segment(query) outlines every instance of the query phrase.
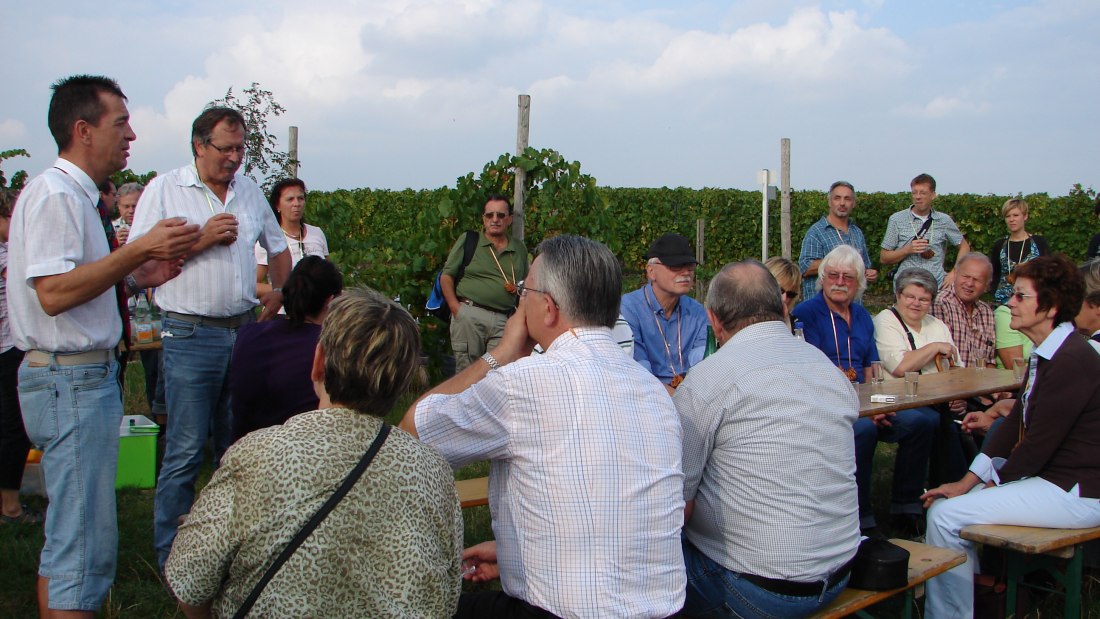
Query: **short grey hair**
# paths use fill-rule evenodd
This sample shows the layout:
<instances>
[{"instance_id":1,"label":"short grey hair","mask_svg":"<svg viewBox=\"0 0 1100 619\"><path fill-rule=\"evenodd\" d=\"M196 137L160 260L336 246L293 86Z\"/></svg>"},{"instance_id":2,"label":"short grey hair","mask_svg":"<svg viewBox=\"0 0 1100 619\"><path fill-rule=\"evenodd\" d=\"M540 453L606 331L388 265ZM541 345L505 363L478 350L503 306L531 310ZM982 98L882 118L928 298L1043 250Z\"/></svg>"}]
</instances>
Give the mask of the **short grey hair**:
<instances>
[{"instance_id":1,"label":"short grey hair","mask_svg":"<svg viewBox=\"0 0 1100 619\"><path fill-rule=\"evenodd\" d=\"M1100 306L1100 258L1093 258L1080 266L1079 270L1085 286L1085 301L1094 306Z\"/></svg>"},{"instance_id":2,"label":"short grey hair","mask_svg":"<svg viewBox=\"0 0 1100 619\"><path fill-rule=\"evenodd\" d=\"M536 250L540 259L539 284L544 291L551 296L562 312L574 326L599 326L612 327L618 318L622 289L622 269L617 259L605 245L587 238L573 235L562 235L542 241Z\"/></svg>"},{"instance_id":3,"label":"short grey hair","mask_svg":"<svg viewBox=\"0 0 1100 619\"><path fill-rule=\"evenodd\" d=\"M862 257L858 251L849 245L841 244L829 252L821 261L818 268L818 275L815 287L818 291L822 290L826 279L824 272L831 268L850 268L854 270L858 283L858 289L857 298L861 296L866 289L867 285L865 273L865 267Z\"/></svg>"},{"instance_id":4,"label":"short grey hair","mask_svg":"<svg viewBox=\"0 0 1100 619\"><path fill-rule=\"evenodd\" d=\"M766 266L755 260L748 260L743 262L730 263L724 266L709 284L705 305L728 332L735 333L752 324L769 321L783 321L783 310L782 295L779 285Z\"/></svg>"},{"instance_id":5,"label":"short grey hair","mask_svg":"<svg viewBox=\"0 0 1100 619\"><path fill-rule=\"evenodd\" d=\"M895 295L900 295L905 288L911 285L915 285L924 289L932 295L933 301L938 293L939 287L938 283L934 276L926 269L918 267L911 267L901 271L895 276L894 285L894 289Z\"/></svg>"},{"instance_id":6,"label":"short grey hair","mask_svg":"<svg viewBox=\"0 0 1100 619\"><path fill-rule=\"evenodd\" d=\"M959 258L955 266L956 270L967 262L976 260L981 262L987 268L989 275L987 279L987 285L992 283L993 270L994 268L992 262L989 257L982 253L970 251Z\"/></svg>"},{"instance_id":7,"label":"short grey hair","mask_svg":"<svg viewBox=\"0 0 1100 619\"><path fill-rule=\"evenodd\" d=\"M384 417L407 390L419 366L420 337L417 323L406 310L376 291L366 287L360 287L349 291L333 300L323 322L319 343L323 352L324 386L332 402L348 407L360 413Z\"/></svg>"},{"instance_id":8,"label":"short grey hair","mask_svg":"<svg viewBox=\"0 0 1100 619\"><path fill-rule=\"evenodd\" d=\"M124 184L117 189L117 196L120 198L131 193L137 193L139 194L143 192L145 187L141 183L135 182L130 182Z\"/></svg>"}]
</instances>

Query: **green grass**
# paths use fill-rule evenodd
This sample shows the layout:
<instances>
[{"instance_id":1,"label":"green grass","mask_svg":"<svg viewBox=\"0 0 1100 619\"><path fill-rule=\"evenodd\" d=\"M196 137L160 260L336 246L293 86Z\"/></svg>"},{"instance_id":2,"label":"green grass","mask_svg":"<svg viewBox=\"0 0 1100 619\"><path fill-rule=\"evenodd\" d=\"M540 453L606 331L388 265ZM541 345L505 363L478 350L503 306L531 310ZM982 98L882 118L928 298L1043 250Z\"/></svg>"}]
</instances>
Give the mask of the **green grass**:
<instances>
[{"instance_id":1,"label":"green grass","mask_svg":"<svg viewBox=\"0 0 1100 619\"><path fill-rule=\"evenodd\" d=\"M110 598L97 616L105 618L170 618L183 617L163 587L157 573L152 540L152 518L153 490L126 489L118 491L118 517L120 534L118 571ZM42 526L0 525L0 617L36 617L35 580L38 557L42 544ZM876 453L874 481L876 510L882 520L886 518L893 465L894 447L881 443ZM487 506L463 510L466 545L472 545L492 538L490 515ZM140 364L135 362L128 365L125 398L127 414L145 414L149 411L144 398L143 379ZM1083 598L1086 617L1100 617L1100 573L1087 569L1083 586ZM1050 596L1033 602L1038 608L1029 608L1026 617L1061 617L1060 596ZM474 463L456 472L456 478L465 479L488 475L488 463ZM409 396L401 401L386 420L396 424L413 399ZM38 497L26 497L28 504L45 508L45 500ZM498 588L498 583L475 585L466 584L467 589ZM207 466L200 475L199 486L205 484L211 474Z\"/></svg>"}]
</instances>

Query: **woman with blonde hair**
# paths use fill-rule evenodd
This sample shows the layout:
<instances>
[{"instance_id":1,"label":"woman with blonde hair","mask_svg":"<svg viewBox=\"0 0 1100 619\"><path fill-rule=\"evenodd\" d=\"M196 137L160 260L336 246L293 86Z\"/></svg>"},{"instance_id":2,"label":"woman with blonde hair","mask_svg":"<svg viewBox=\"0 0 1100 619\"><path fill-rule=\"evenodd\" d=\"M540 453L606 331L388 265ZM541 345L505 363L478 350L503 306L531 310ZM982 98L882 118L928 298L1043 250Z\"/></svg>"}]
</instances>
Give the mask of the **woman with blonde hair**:
<instances>
[{"instance_id":1,"label":"woman with blonde hair","mask_svg":"<svg viewBox=\"0 0 1100 619\"><path fill-rule=\"evenodd\" d=\"M764 264L779 284L783 297L782 301L786 308L788 316L798 302L802 285L802 275L796 263L789 259L781 257L771 257Z\"/></svg>"},{"instance_id":2,"label":"woman with blonde hair","mask_svg":"<svg viewBox=\"0 0 1100 619\"><path fill-rule=\"evenodd\" d=\"M1042 236L1033 235L1026 230L1026 223L1029 217L1029 206L1025 200L1018 198L1006 200L1002 208L1002 214L1009 232L1008 236L995 242L990 255L993 263L994 298L997 304L1002 305L1006 303L1012 294L1013 273L1018 266L1036 257L1049 255L1050 251L1047 242Z\"/></svg>"}]
</instances>

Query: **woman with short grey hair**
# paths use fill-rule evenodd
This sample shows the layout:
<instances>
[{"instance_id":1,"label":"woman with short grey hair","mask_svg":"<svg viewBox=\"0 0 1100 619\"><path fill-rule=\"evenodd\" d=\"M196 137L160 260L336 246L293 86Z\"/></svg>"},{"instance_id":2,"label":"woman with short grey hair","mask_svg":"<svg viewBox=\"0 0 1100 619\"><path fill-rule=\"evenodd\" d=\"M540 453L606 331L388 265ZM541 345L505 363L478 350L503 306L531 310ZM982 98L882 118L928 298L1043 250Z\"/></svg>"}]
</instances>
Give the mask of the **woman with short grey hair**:
<instances>
[{"instance_id":1,"label":"woman with short grey hair","mask_svg":"<svg viewBox=\"0 0 1100 619\"><path fill-rule=\"evenodd\" d=\"M905 269L897 274L894 281L896 300L895 304L879 313L874 319L877 347L884 369L897 377L902 377L906 372L917 371L931 374L937 371L937 360L957 360L958 354L949 329L943 321L931 315L930 311L938 289L934 276L927 270L918 267Z\"/></svg>"}]
</instances>

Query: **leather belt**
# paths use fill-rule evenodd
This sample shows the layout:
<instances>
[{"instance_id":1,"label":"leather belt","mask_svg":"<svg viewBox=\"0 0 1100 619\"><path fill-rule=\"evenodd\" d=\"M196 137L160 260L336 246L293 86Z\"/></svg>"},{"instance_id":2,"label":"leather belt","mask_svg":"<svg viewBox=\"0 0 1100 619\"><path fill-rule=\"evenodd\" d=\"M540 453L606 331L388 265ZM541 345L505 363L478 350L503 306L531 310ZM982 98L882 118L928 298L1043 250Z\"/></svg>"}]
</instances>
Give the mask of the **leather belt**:
<instances>
[{"instance_id":1,"label":"leather belt","mask_svg":"<svg viewBox=\"0 0 1100 619\"><path fill-rule=\"evenodd\" d=\"M800 597L819 596L826 590L833 587L849 574L855 561L854 557L824 580L813 582L798 582L764 577L746 573L741 573L742 577L761 588L776 594Z\"/></svg>"},{"instance_id":2,"label":"leather belt","mask_svg":"<svg viewBox=\"0 0 1100 619\"><path fill-rule=\"evenodd\" d=\"M512 310L504 311L489 307L475 302L467 298L458 297L458 299L461 303L499 314L503 314L509 316L514 313L514 309Z\"/></svg>"},{"instance_id":3,"label":"leather belt","mask_svg":"<svg viewBox=\"0 0 1100 619\"><path fill-rule=\"evenodd\" d=\"M107 363L113 358L111 350L96 350L77 353L54 353L38 350L29 350L25 357L29 367L48 367L51 363L51 359L55 359L57 364L61 366L70 366Z\"/></svg>"},{"instance_id":4,"label":"leather belt","mask_svg":"<svg viewBox=\"0 0 1100 619\"><path fill-rule=\"evenodd\" d=\"M226 317L211 317L185 314L169 311L164 314L168 318L201 326L230 329L235 329L254 320L254 315L250 310L237 315Z\"/></svg>"}]
</instances>

